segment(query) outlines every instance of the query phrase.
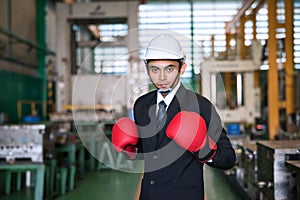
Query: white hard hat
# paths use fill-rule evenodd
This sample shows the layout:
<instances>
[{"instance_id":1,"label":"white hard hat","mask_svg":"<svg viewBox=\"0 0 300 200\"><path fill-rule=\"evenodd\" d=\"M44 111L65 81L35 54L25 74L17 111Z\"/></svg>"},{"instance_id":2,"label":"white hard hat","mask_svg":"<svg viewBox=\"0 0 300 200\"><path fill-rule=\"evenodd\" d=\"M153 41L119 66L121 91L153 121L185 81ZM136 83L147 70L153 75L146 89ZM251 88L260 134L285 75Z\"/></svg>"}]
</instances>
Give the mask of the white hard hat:
<instances>
[{"instance_id":1,"label":"white hard hat","mask_svg":"<svg viewBox=\"0 0 300 200\"><path fill-rule=\"evenodd\" d=\"M147 63L147 60L155 60L164 59L177 60L181 60L181 62L184 62L185 58L185 56L180 44L179 43L175 38L170 35L166 34L160 34L151 40L147 46L144 58L145 63Z\"/></svg>"}]
</instances>

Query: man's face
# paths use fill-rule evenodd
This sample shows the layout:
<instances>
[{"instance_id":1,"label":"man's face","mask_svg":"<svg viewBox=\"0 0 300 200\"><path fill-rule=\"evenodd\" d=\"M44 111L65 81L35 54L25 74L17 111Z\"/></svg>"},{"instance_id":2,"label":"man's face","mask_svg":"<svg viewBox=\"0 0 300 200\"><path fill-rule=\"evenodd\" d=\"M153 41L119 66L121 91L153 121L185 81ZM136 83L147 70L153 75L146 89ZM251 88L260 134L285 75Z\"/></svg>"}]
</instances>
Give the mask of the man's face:
<instances>
[{"instance_id":1,"label":"man's face","mask_svg":"<svg viewBox=\"0 0 300 200\"><path fill-rule=\"evenodd\" d=\"M164 90L175 87L179 81L179 74L183 74L187 65L184 63L181 68L179 73L179 70L179 62L175 60L151 60L147 65L148 74L149 74L151 80L156 88Z\"/></svg>"}]
</instances>

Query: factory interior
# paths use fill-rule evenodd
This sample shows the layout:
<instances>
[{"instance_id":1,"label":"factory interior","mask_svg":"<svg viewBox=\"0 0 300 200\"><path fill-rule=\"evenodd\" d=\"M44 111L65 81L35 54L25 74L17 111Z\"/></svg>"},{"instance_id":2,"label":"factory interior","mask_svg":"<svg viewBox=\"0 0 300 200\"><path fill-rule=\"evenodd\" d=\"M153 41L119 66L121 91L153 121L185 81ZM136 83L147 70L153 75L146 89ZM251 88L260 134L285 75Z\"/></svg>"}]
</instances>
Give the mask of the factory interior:
<instances>
[{"instance_id":1,"label":"factory interior","mask_svg":"<svg viewBox=\"0 0 300 200\"><path fill-rule=\"evenodd\" d=\"M137 200L140 192L140 184L143 173L143 160L128 160L124 154L115 150L111 142L112 128L119 118L133 116L133 106L136 99L154 89L148 76L143 57L148 42L159 33L177 34L187 59L187 67L180 80L187 88L209 99L216 108L236 156L235 166L230 169L221 171L204 164L204 191L206 200L237 200L241 199L262 200L300 200L300 0L109 0L0 0L0 80L1 84L0 111L0 200L50 199L65 200Z\"/></svg>"}]
</instances>

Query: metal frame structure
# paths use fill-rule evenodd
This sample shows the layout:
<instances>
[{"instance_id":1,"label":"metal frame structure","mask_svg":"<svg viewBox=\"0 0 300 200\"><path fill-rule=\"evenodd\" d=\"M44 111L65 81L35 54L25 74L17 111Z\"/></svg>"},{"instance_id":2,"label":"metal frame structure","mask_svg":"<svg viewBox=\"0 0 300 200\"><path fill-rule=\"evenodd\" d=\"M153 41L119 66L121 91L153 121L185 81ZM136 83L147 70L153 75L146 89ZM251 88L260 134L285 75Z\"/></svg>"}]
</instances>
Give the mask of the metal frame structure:
<instances>
[{"instance_id":1,"label":"metal frame structure","mask_svg":"<svg viewBox=\"0 0 300 200\"><path fill-rule=\"evenodd\" d=\"M201 64L202 86L202 95L210 99L214 105L215 104L223 120L224 123L236 123L245 124L243 123L254 124L255 118L260 116L260 106L258 105L260 94L259 88L255 87L254 82L254 73L259 67L254 65L252 60L206 60ZM233 73L236 75L242 75L242 84L241 84L244 95L242 94L237 94L237 96L242 96L244 104L242 105L238 105L233 110L225 106L220 108L217 104L217 100L216 79L215 81L216 76L220 76L220 73ZM226 82L225 84L224 92L226 89Z\"/></svg>"},{"instance_id":2,"label":"metal frame structure","mask_svg":"<svg viewBox=\"0 0 300 200\"><path fill-rule=\"evenodd\" d=\"M294 104L294 93L293 95L294 85L293 77L294 73L294 64L293 31L293 1L283 0L284 6L284 17L285 21L281 22L278 22L277 14L279 0L248 0L250 1L245 1L241 8L231 21L227 23L226 30L226 35L228 36L239 33L241 40L241 44L240 51L241 59L245 59L246 49L244 42L244 25L248 19L253 21L253 40L256 40L256 15L261 8L266 4L268 9L268 50L268 63L269 67L268 74L268 124L269 138L273 139L280 129L280 109L285 109L286 117L295 111ZM278 29L285 29L285 36L284 41L286 60L282 65L285 72L285 84L284 88L285 92L285 100L279 100L279 65L277 55L278 48L277 43L278 38L276 37ZM258 73L255 74L255 84L258 85ZM227 38L227 43L229 43L230 37Z\"/></svg>"},{"instance_id":3,"label":"metal frame structure","mask_svg":"<svg viewBox=\"0 0 300 200\"><path fill-rule=\"evenodd\" d=\"M61 3L57 3L57 19L56 23L57 35L56 34L57 41L56 46L57 58L56 56L57 75L58 81L56 91L56 111L60 112L64 111L63 106L72 104L72 75L71 75L74 62L71 51L75 50L70 39L74 39L74 36L72 36L70 24L75 21L86 21L84 22L99 20L115 20L122 19L126 21L128 25L128 29L136 29L138 25L137 18L138 7L139 1L115 1L113 2L103 2L73 3L69 4ZM126 44L129 50L134 50L138 49L138 32L136 31L127 36ZM133 52L135 58L138 58L138 51Z\"/></svg>"}]
</instances>

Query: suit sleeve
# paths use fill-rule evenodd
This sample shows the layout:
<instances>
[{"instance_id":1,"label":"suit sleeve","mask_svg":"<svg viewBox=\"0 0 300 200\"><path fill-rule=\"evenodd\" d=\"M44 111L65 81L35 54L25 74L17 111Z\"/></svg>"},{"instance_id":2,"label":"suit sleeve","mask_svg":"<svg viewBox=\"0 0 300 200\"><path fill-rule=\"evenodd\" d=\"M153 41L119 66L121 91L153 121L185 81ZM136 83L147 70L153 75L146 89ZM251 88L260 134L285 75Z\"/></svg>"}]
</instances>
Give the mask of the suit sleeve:
<instances>
[{"instance_id":1,"label":"suit sleeve","mask_svg":"<svg viewBox=\"0 0 300 200\"><path fill-rule=\"evenodd\" d=\"M227 135L226 131L223 127L221 119L214 106L208 101L202 102L202 106L205 105L201 110L201 114L204 118L206 122L207 128L207 136L212 142L216 144L216 150L211 150L209 142L208 141L206 145L203 149L198 152L198 158L202 161L206 161L210 160L210 162L206 162L209 166L220 169L226 170L231 168L235 165L236 157L235 152Z\"/></svg>"},{"instance_id":2,"label":"suit sleeve","mask_svg":"<svg viewBox=\"0 0 300 200\"><path fill-rule=\"evenodd\" d=\"M221 169L226 170L231 168L235 165L236 159L236 157L234 149L233 149L229 139L226 135L226 131L223 129L222 128L222 132L217 142L217 148L215 156L212 158L212 162L205 163L212 167Z\"/></svg>"}]
</instances>

